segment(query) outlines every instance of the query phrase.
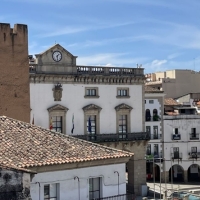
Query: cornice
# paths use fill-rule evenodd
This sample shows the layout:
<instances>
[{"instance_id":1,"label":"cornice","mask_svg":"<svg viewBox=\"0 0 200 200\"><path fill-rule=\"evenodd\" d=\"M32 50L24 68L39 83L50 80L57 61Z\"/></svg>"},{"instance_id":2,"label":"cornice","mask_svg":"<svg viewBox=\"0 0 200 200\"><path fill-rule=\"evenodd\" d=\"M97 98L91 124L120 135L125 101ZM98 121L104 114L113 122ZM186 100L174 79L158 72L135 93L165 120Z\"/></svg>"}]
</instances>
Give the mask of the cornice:
<instances>
[{"instance_id":1,"label":"cornice","mask_svg":"<svg viewBox=\"0 0 200 200\"><path fill-rule=\"evenodd\" d=\"M66 84L87 84L114 85L144 85L145 81L145 77L141 76L135 76L137 77L131 76L121 76L113 75L109 76L97 75L61 75L37 74L30 74L29 79L30 83L49 83L53 84L57 83Z\"/></svg>"}]
</instances>

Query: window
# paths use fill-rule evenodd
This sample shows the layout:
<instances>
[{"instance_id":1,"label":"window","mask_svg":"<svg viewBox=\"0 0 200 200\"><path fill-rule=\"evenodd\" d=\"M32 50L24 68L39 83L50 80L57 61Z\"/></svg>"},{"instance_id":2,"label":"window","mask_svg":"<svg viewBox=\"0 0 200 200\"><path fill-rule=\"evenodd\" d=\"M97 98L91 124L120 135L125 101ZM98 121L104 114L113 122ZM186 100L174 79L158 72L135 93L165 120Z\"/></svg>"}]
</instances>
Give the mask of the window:
<instances>
[{"instance_id":1,"label":"window","mask_svg":"<svg viewBox=\"0 0 200 200\"><path fill-rule=\"evenodd\" d=\"M58 200L59 198L58 196L59 184L57 183L53 184L50 184L44 185L44 200Z\"/></svg>"},{"instance_id":2,"label":"window","mask_svg":"<svg viewBox=\"0 0 200 200\"><path fill-rule=\"evenodd\" d=\"M148 144L147 146L147 150L146 154L149 155L151 155L151 144Z\"/></svg>"},{"instance_id":3,"label":"window","mask_svg":"<svg viewBox=\"0 0 200 200\"><path fill-rule=\"evenodd\" d=\"M173 149L174 155L174 159L179 159L179 147L174 147Z\"/></svg>"},{"instance_id":4,"label":"window","mask_svg":"<svg viewBox=\"0 0 200 200\"><path fill-rule=\"evenodd\" d=\"M90 104L82 108L84 112L84 133L87 134L91 134L91 138L91 139L95 139L96 138L92 136L92 135L99 134L100 132L100 114L101 108L99 106L92 104Z\"/></svg>"},{"instance_id":5,"label":"window","mask_svg":"<svg viewBox=\"0 0 200 200\"><path fill-rule=\"evenodd\" d=\"M153 112L153 121L159 121L160 117L159 118L157 109L154 109Z\"/></svg>"},{"instance_id":6,"label":"window","mask_svg":"<svg viewBox=\"0 0 200 200\"><path fill-rule=\"evenodd\" d=\"M158 156L158 144L154 144L154 157L155 155Z\"/></svg>"},{"instance_id":7,"label":"window","mask_svg":"<svg viewBox=\"0 0 200 200\"><path fill-rule=\"evenodd\" d=\"M90 115L92 116L87 116L87 134L88 134L92 135L90 137L91 140L95 140L96 138L95 134L96 136L96 116L94 115Z\"/></svg>"},{"instance_id":8,"label":"window","mask_svg":"<svg viewBox=\"0 0 200 200\"><path fill-rule=\"evenodd\" d=\"M129 98L129 88L117 88L117 97L120 98L124 97L125 98Z\"/></svg>"},{"instance_id":9,"label":"window","mask_svg":"<svg viewBox=\"0 0 200 200\"><path fill-rule=\"evenodd\" d=\"M146 105L146 100L144 101L145 103Z\"/></svg>"},{"instance_id":10,"label":"window","mask_svg":"<svg viewBox=\"0 0 200 200\"><path fill-rule=\"evenodd\" d=\"M191 128L192 137L196 137L196 128Z\"/></svg>"},{"instance_id":11,"label":"window","mask_svg":"<svg viewBox=\"0 0 200 200\"><path fill-rule=\"evenodd\" d=\"M52 119L52 129L51 130L62 133L63 132L62 129L62 116L53 116Z\"/></svg>"},{"instance_id":12,"label":"window","mask_svg":"<svg viewBox=\"0 0 200 200\"><path fill-rule=\"evenodd\" d=\"M146 121L151 121L151 114L149 109L146 109L145 116Z\"/></svg>"},{"instance_id":13,"label":"window","mask_svg":"<svg viewBox=\"0 0 200 200\"><path fill-rule=\"evenodd\" d=\"M154 139L158 139L158 126L153 126L153 132L154 136L153 134L154 138Z\"/></svg>"},{"instance_id":14,"label":"window","mask_svg":"<svg viewBox=\"0 0 200 200\"><path fill-rule=\"evenodd\" d=\"M98 92L98 88L96 87L91 87L93 88L86 87L85 90L85 98L99 98Z\"/></svg>"},{"instance_id":15,"label":"window","mask_svg":"<svg viewBox=\"0 0 200 200\"><path fill-rule=\"evenodd\" d=\"M89 181L89 200L97 199L101 198L101 186L102 178L100 177L96 178L90 178Z\"/></svg>"},{"instance_id":16,"label":"window","mask_svg":"<svg viewBox=\"0 0 200 200\"><path fill-rule=\"evenodd\" d=\"M153 104L154 102L154 100L149 100L149 104Z\"/></svg>"},{"instance_id":17,"label":"window","mask_svg":"<svg viewBox=\"0 0 200 200\"><path fill-rule=\"evenodd\" d=\"M119 126L118 130L119 134L119 137L122 138L126 138L127 137L126 132L127 134L127 115L120 115L119 118L119 124L118 122Z\"/></svg>"},{"instance_id":18,"label":"window","mask_svg":"<svg viewBox=\"0 0 200 200\"><path fill-rule=\"evenodd\" d=\"M178 134L178 128L174 128L174 134Z\"/></svg>"},{"instance_id":19,"label":"window","mask_svg":"<svg viewBox=\"0 0 200 200\"><path fill-rule=\"evenodd\" d=\"M49 129L51 129L51 130L63 133L66 133L66 114L68 110L69 109L61 105L58 104L54 106L47 109L49 113Z\"/></svg>"},{"instance_id":20,"label":"window","mask_svg":"<svg viewBox=\"0 0 200 200\"><path fill-rule=\"evenodd\" d=\"M119 137L121 138L125 138L127 137L127 133L129 133L131 129L130 128L130 113L132 109L133 108L125 104L121 104L115 107L116 113L116 132L119 133Z\"/></svg>"},{"instance_id":21,"label":"window","mask_svg":"<svg viewBox=\"0 0 200 200\"><path fill-rule=\"evenodd\" d=\"M151 127L150 126L146 126L146 132L150 134L151 134Z\"/></svg>"},{"instance_id":22,"label":"window","mask_svg":"<svg viewBox=\"0 0 200 200\"><path fill-rule=\"evenodd\" d=\"M191 147L191 153L197 153L197 147Z\"/></svg>"}]
</instances>

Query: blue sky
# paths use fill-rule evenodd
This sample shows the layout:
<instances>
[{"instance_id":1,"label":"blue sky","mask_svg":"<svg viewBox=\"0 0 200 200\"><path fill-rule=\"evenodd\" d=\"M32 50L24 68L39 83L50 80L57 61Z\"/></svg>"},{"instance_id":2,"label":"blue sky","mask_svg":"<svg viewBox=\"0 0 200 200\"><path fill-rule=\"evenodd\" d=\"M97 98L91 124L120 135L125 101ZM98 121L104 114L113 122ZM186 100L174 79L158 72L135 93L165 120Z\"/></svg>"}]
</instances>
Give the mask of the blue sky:
<instances>
[{"instance_id":1,"label":"blue sky","mask_svg":"<svg viewBox=\"0 0 200 200\"><path fill-rule=\"evenodd\" d=\"M77 59L77 64L82 65L96 65L124 67L136 67L136 64L142 64L145 69L145 73L174 69L188 69L200 71L200 14L199 10L200 6L200 0L69 0L1 0L0 22L9 23L13 26L16 23L27 24L29 29L29 54L37 54L47 49L56 43L61 45L74 55L79 57Z\"/></svg>"}]
</instances>

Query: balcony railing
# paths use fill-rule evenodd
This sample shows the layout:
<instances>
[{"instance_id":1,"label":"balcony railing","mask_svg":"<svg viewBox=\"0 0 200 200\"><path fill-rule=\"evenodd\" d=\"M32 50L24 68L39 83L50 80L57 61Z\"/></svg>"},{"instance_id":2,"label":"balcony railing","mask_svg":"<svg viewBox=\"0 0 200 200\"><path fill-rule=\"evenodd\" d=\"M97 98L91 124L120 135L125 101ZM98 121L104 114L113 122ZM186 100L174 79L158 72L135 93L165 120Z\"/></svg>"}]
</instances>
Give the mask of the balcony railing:
<instances>
[{"instance_id":1,"label":"balcony railing","mask_svg":"<svg viewBox=\"0 0 200 200\"><path fill-rule=\"evenodd\" d=\"M149 162L154 162L152 161L156 162L154 163L163 162L162 156L162 152L158 152L160 153L148 154L150 155L146 154L146 161Z\"/></svg>"},{"instance_id":2,"label":"balcony railing","mask_svg":"<svg viewBox=\"0 0 200 200\"><path fill-rule=\"evenodd\" d=\"M200 158L200 152L190 152L188 154L190 159L191 158L196 158L194 159Z\"/></svg>"},{"instance_id":3,"label":"balcony railing","mask_svg":"<svg viewBox=\"0 0 200 200\"><path fill-rule=\"evenodd\" d=\"M181 134L172 134L172 140L181 140Z\"/></svg>"},{"instance_id":4,"label":"balcony railing","mask_svg":"<svg viewBox=\"0 0 200 200\"><path fill-rule=\"evenodd\" d=\"M199 133L190 133L190 140L199 140Z\"/></svg>"},{"instance_id":5,"label":"balcony railing","mask_svg":"<svg viewBox=\"0 0 200 200\"><path fill-rule=\"evenodd\" d=\"M142 68L131 68L113 67L106 67L100 66L102 67L90 66L70 66L66 67L61 65L60 68L62 68L62 71L55 70L57 66L51 66L51 71L46 71L39 69L37 64L31 64L30 62L29 67L29 72L32 73L52 73L69 74L74 74L79 75L83 74L92 75L115 75L134 76L144 76L144 69Z\"/></svg>"},{"instance_id":6,"label":"balcony railing","mask_svg":"<svg viewBox=\"0 0 200 200\"><path fill-rule=\"evenodd\" d=\"M156 116L150 117L152 116L147 117L147 115L145 119L147 121L152 121L150 122L155 121L160 121L162 119L158 116Z\"/></svg>"},{"instance_id":7,"label":"balcony railing","mask_svg":"<svg viewBox=\"0 0 200 200\"><path fill-rule=\"evenodd\" d=\"M157 139L161 139L162 135L163 134L151 134L151 140L152 140L155 139L153 140Z\"/></svg>"},{"instance_id":8,"label":"balcony railing","mask_svg":"<svg viewBox=\"0 0 200 200\"><path fill-rule=\"evenodd\" d=\"M107 197L99 198L94 198L94 200L135 200L136 198L134 194L122 194L120 195L111 196Z\"/></svg>"},{"instance_id":9,"label":"balcony railing","mask_svg":"<svg viewBox=\"0 0 200 200\"><path fill-rule=\"evenodd\" d=\"M112 142L127 141L144 140L150 140L150 134L149 134L145 132L141 132L137 133L125 133L121 134L117 133L113 134L98 134L92 135L88 134L84 135L75 135L72 137L74 137L85 140L99 143L100 142Z\"/></svg>"},{"instance_id":10,"label":"balcony railing","mask_svg":"<svg viewBox=\"0 0 200 200\"><path fill-rule=\"evenodd\" d=\"M182 159L182 153L176 152L172 153L171 154L171 158L174 159Z\"/></svg>"}]
</instances>

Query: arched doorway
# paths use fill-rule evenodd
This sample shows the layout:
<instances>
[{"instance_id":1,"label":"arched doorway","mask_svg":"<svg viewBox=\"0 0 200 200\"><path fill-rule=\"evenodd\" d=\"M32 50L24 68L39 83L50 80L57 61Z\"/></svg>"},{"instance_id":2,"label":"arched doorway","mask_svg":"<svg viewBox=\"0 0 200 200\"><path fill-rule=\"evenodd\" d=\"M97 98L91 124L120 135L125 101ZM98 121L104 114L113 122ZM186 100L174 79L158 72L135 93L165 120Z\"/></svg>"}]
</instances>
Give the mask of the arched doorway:
<instances>
[{"instance_id":1,"label":"arched doorway","mask_svg":"<svg viewBox=\"0 0 200 200\"><path fill-rule=\"evenodd\" d=\"M154 165L154 172L153 169L153 162L147 162L146 165L146 177L147 181L154 181L153 173L154 174L155 172L155 181L160 181L160 169L159 164L158 166L155 162Z\"/></svg>"},{"instance_id":2,"label":"arched doorway","mask_svg":"<svg viewBox=\"0 0 200 200\"><path fill-rule=\"evenodd\" d=\"M173 165L172 168L172 175L171 173L171 169L170 167L169 174L169 180L171 183L171 177L173 178L173 182L184 182L184 171L182 167L183 166L177 165Z\"/></svg>"},{"instance_id":3,"label":"arched doorway","mask_svg":"<svg viewBox=\"0 0 200 200\"><path fill-rule=\"evenodd\" d=\"M200 169L199 165L195 164L192 164L188 169L188 182L200 182Z\"/></svg>"}]
</instances>

